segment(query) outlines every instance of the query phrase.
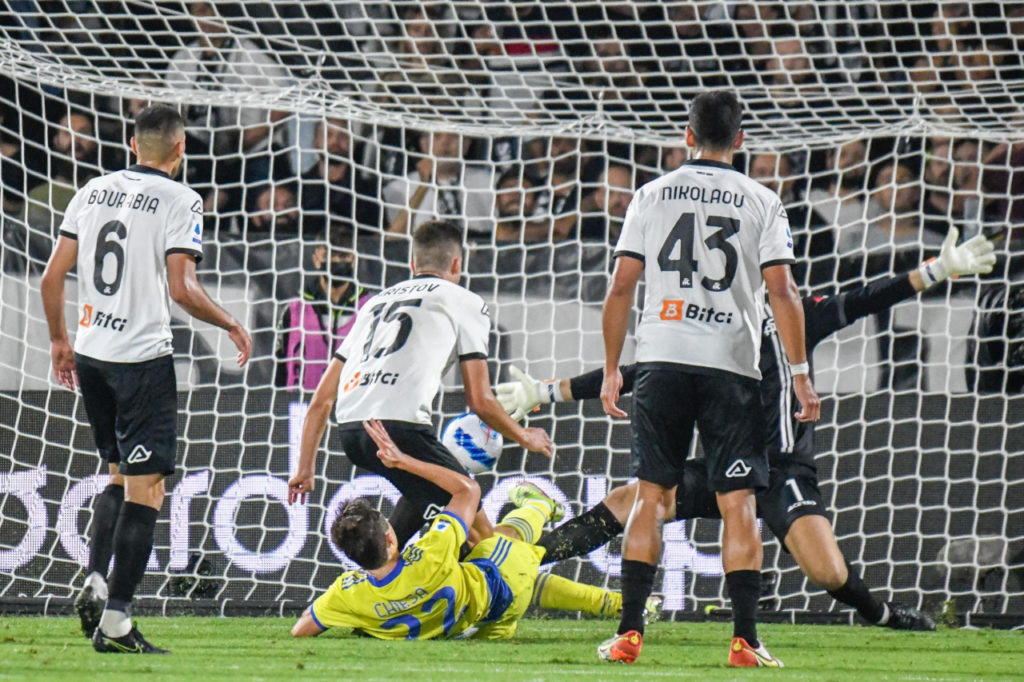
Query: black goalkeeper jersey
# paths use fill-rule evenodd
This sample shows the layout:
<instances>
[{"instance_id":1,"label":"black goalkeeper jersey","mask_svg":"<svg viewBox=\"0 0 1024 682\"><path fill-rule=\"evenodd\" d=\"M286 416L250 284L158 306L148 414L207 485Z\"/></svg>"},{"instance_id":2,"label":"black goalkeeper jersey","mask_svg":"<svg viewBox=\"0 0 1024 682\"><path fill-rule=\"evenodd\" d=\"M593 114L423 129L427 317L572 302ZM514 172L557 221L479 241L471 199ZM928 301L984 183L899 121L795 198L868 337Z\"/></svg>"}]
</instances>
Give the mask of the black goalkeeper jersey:
<instances>
[{"instance_id":1,"label":"black goalkeeper jersey","mask_svg":"<svg viewBox=\"0 0 1024 682\"><path fill-rule=\"evenodd\" d=\"M794 416L798 404L783 348L770 313L763 323L760 357L762 411L765 442L771 469L795 462L814 467L814 422L797 422ZM803 297L802 301L805 315L805 340L809 363L815 348L825 338L862 317L885 310L916 294L907 274L901 274L834 296ZM599 369L570 379L573 398L579 400L599 397L604 370ZM621 367L623 381L622 394L632 390L637 368L636 364Z\"/></svg>"}]
</instances>

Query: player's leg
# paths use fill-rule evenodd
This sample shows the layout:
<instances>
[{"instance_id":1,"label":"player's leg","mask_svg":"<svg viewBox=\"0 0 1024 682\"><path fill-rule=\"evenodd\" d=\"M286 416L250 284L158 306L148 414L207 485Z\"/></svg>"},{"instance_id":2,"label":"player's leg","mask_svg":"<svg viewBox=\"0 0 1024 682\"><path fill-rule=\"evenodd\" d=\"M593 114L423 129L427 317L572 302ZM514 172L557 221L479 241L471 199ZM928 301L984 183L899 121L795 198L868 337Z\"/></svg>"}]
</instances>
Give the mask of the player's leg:
<instances>
[{"instance_id":1,"label":"player's leg","mask_svg":"<svg viewBox=\"0 0 1024 682\"><path fill-rule=\"evenodd\" d=\"M103 491L94 498L92 522L90 528L89 557L84 586L75 601L75 609L85 636L91 638L99 621L108 594L107 579L112 553L114 531L124 496L124 481L118 470L119 457L115 428L116 411L113 390L108 384L101 368L80 355L76 355L76 367L87 417L91 427L98 452L107 464L111 479Z\"/></svg>"},{"instance_id":2,"label":"player's leg","mask_svg":"<svg viewBox=\"0 0 1024 682\"><path fill-rule=\"evenodd\" d=\"M121 460L120 471L125 481L125 500L121 507L113 539L114 568L108 582L108 598L93 640L94 649L101 652L136 653L167 653L146 641L132 623L131 606L135 592L144 575L152 549L155 524L165 497L164 477L175 472L177 429L177 403L173 361L170 355L151 361L107 369L117 400L116 429Z\"/></svg>"},{"instance_id":3,"label":"player's leg","mask_svg":"<svg viewBox=\"0 0 1024 682\"><path fill-rule=\"evenodd\" d=\"M621 567L622 613L616 635L599 645L598 656L604 660L632 663L640 655L644 627L643 615L647 600L651 594L661 552L661 526L668 509L674 507L674 497L671 493L681 474L692 437L695 412L692 377L687 373L666 369L643 368L638 371L634 392L634 405L631 428L633 460L636 464L637 492L624 533Z\"/></svg>"},{"instance_id":4,"label":"player's leg","mask_svg":"<svg viewBox=\"0 0 1024 682\"><path fill-rule=\"evenodd\" d=\"M773 471L771 486L759 496L766 524L794 557L803 572L810 580L824 589L836 600L853 607L870 624L908 630L934 630L934 621L927 615L915 609L895 603L882 601L872 594L857 571L845 559L837 543L817 482L816 472L795 464L784 471Z\"/></svg>"},{"instance_id":5,"label":"player's leg","mask_svg":"<svg viewBox=\"0 0 1024 682\"><path fill-rule=\"evenodd\" d=\"M770 655L758 640L756 625L762 558L762 545L757 520L757 505L754 493L767 487L769 482L768 461L763 445L759 386L755 380L725 374L714 376L700 375L697 380L701 396L697 420L707 460L709 489L714 490L723 521L722 542L722 558L728 592L732 602L734 632L729 658L730 665L781 667L781 663Z\"/></svg>"},{"instance_id":6,"label":"player's leg","mask_svg":"<svg viewBox=\"0 0 1024 682\"><path fill-rule=\"evenodd\" d=\"M534 583L532 605L543 609L585 613L604 618L611 618L620 616L622 601L621 593L612 590L578 582L552 573L545 572L538 575ZM661 615L662 599L653 595L648 598L644 614L645 625L655 621Z\"/></svg>"}]
</instances>

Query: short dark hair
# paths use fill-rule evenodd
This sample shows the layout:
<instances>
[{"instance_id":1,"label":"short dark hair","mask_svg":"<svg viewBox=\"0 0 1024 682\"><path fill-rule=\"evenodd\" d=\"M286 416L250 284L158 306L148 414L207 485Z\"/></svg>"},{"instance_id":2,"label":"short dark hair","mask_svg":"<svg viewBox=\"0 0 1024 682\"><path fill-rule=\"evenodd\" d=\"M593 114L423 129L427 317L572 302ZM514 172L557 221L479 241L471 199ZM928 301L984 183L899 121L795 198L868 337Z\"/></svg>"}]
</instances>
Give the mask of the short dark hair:
<instances>
[{"instance_id":1,"label":"short dark hair","mask_svg":"<svg viewBox=\"0 0 1024 682\"><path fill-rule=\"evenodd\" d=\"M364 569L371 570L382 567L387 562L387 548L386 535L388 526L383 514L361 498L347 501L340 509L331 527L331 537L337 547L343 551L350 559Z\"/></svg>"},{"instance_id":2,"label":"short dark hair","mask_svg":"<svg viewBox=\"0 0 1024 682\"><path fill-rule=\"evenodd\" d=\"M504 171L499 177L495 185L496 189L500 189L507 182L514 180L518 186L522 186L523 182L528 183L529 187L535 187L539 184L535 176L530 170L513 166Z\"/></svg>"},{"instance_id":3,"label":"short dark hair","mask_svg":"<svg viewBox=\"0 0 1024 682\"><path fill-rule=\"evenodd\" d=\"M424 222L413 231L413 256L417 270L426 268L444 270L449 266L454 258L461 253L463 240L463 233L460 227L451 221L439 220Z\"/></svg>"},{"instance_id":4,"label":"short dark hair","mask_svg":"<svg viewBox=\"0 0 1024 682\"><path fill-rule=\"evenodd\" d=\"M146 107L136 115L134 133L137 138L146 135L156 135L162 138L167 138L185 129L185 122L179 111L170 106L162 104L155 104Z\"/></svg>"},{"instance_id":5,"label":"short dark hair","mask_svg":"<svg viewBox=\"0 0 1024 682\"><path fill-rule=\"evenodd\" d=\"M696 146L720 151L731 148L741 127L743 112L743 106L734 92L727 90L717 90L703 93L697 96L691 104L689 114L689 127L693 132Z\"/></svg>"}]
</instances>

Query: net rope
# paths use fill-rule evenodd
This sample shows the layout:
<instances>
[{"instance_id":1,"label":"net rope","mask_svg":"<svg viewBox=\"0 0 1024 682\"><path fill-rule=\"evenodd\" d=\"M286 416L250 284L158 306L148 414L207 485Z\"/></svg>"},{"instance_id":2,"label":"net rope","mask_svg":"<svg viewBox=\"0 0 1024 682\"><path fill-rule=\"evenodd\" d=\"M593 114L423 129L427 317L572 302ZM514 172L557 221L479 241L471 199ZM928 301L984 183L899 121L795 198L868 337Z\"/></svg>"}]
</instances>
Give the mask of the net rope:
<instances>
[{"instance_id":1,"label":"net rope","mask_svg":"<svg viewBox=\"0 0 1024 682\"><path fill-rule=\"evenodd\" d=\"M1024 245L1024 80L1021 69L1024 12L1014 3L834 2L798 3L434 3L314 2L310 3L26 2L0 9L0 158L3 235L0 268L0 599L72 596L85 558L91 499L104 485L81 400L52 383L39 282L67 201L89 178L126 166L132 115L152 100L179 105L190 122L185 180L205 198L203 284L254 333L254 358L245 372L232 366L233 349L222 332L173 312L180 411L179 475L170 481L143 596L171 602L304 602L329 585L345 562L326 537L339 501L363 493L390 510L395 491L352 467L330 433L318 467L319 488L306 508L281 504L311 387L302 385L310 358L280 356L289 334L309 334L281 319L320 278L326 249L356 251L355 283L369 294L408 275L408 227L434 217L454 218L467 228L466 284L485 298L493 314L491 377L506 379L511 363L538 377L571 376L601 363L600 312L613 244L634 188L682 163L686 103L704 87L732 87L747 105L745 146L735 165L780 193L791 219L802 292L830 295L909 268L935 254L949 227L995 239L999 261L991 276L958 279L825 339L815 354L816 385L828 399L817 443L819 473L841 547L880 594L917 606L987 614L1024 614L1024 402L1024 296L1019 285ZM511 482L528 475L579 513L630 476L628 427L587 404L544 408L530 422L553 431L555 461L507 448L494 473L481 475L487 511L497 517ZM724 603L716 521L668 525L664 569L655 586L673 611ZM815 612L835 610L766 531L766 569L777 578L770 607ZM616 585L619 542L554 570L589 582ZM464 409L457 375L450 375L436 406L437 425ZM69 330L79 319L74 277L67 290Z\"/></svg>"}]
</instances>

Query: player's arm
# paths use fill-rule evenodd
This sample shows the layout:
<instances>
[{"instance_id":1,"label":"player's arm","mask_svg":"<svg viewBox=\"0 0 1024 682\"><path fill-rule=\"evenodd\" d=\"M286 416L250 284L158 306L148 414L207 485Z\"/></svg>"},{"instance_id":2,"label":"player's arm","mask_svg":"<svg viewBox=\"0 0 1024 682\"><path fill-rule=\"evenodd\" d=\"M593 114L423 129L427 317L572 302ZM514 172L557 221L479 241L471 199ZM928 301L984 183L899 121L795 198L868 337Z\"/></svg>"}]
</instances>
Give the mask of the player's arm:
<instances>
[{"instance_id":1,"label":"player's arm","mask_svg":"<svg viewBox=\"0 0 1024 682\"><path fill-rule=\"evenodd\" d=\"M626 413L616 405L624 381L618 367L628 328L629 317L634 299L636 287L644 268L644 261L634 256L622 253L618 255L603 309L602 324L605 352L604 376L600 395L605 413L615 417L627 417Z\"/></svg>"},{"instance_id":2,"label":"player's arm","mask_svg":"<svg viewBox=\"0 0 1024 682\"><path fill-rule=\"evenodd\" d=\"M252 341L250 335L241 324L225 310L211 299L197 278L195 257L189 253L171 253L166 256L168 285L171 298L191 316L226 330L238 351L238 366L244 366L250 356Z\"/></svg>"},{"instance_id":3,"label":"player's arm","mask_svg":"<svg viewBox=\"0 0 1024 682\"><path fill-rule=\"evenodd\" d=\"M538 405L559 402L565 402L599 398L604 372L601 368L570 378L543 380L537 380L513 366L509 370L515 380L501 383L495 386L495 394L504 409L515 421L520 421ZM619 367L623 381L619 394L631 392L636 372L636 363Z\"/></svg>"},{"instance_id":4,"label":"player's arm","mask_svg":"<svg viewBox=\"0 0 1024 682\"><path fill-rule=\"evenodd\" d=\"M814 389L809 373L805 335L804 311L801 299L788 264L777 264L763 268L762 275L768 289L769 299L779 336L783 344L794 380L794 389L802 409L795 415L798 421L813 422L818 420L820 413L820 401Z\"/></svg>"},{"instance_id":5,"label":"player's arm","mask_svg":"<svg viewBox=\"0 0 1024 682\"><path fill-rule=\"evenodd\" d=\"M944 281L949 277L990 273L995 263L994 244L982 235L977 235L963 244L957 245L958 230L952 227L944 242L939 257L924 262L917 268L905 273L877 281L834 297L805 300L805 310L808 348L812 348L823 338L863 317L883 311L912 296Z\"/></svg>"},{"instance_id":6,"label":"player's arm","mask_svg":"<svg viewBox=\"0 0 1024 682\"><path fill-rule=\"evenodd\" d=\"M315 488L314 475L316 456L326 428L331 408L336 400L339 383L344 363L339 357L334 356L319 382L306 413L301 436L299 464L289 483L289 504L299 501L305 504L308 494Z\"/></svg>"},{"instance_id":7,"label":"player's arm","mask_svg":"<svg viewBox=\"0 0 1024 682\"><path fill-rule=\"evenodd\" d=\"M460 364L464 384L467 406L481 419L504 436L518 443L528 450L551 457L553 449L550 437L543 429L522 427L508 415L492 391L486 359L473 357L462 360Z\"/></svg>"},{"instance_id":8,"label":"player's arm","mask_svg":"<svg viewBox=\"0 0 1024 682\"><path fill-rule=\"evenodd\" d=\"M378 446L377 456L385 466L402 470L431 482L450 494L451 498L444 511L458 517L466 527L471 523L476 515L482 493L477 483L468 476L445 467L417 459L401 451L391 439L383 425L377 420L363 421L364 428Z\"/></svg>"},{"instance_id":9,"label":"player's arm","mask_svg":"<svg viewBox=\"0 0 1024 682\"><path fill-rule=\"evenodd\" d=\"M75 370L73 350L69 339L65 321L65 283L67 275L77 262L78 244L76 239L61 235L52 254L42 277L40 290L51 342L51 357L56 381L73 391L77 383L77 376Z\"/></svg>"}]
</instances>

